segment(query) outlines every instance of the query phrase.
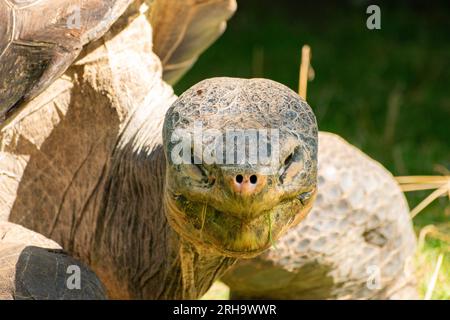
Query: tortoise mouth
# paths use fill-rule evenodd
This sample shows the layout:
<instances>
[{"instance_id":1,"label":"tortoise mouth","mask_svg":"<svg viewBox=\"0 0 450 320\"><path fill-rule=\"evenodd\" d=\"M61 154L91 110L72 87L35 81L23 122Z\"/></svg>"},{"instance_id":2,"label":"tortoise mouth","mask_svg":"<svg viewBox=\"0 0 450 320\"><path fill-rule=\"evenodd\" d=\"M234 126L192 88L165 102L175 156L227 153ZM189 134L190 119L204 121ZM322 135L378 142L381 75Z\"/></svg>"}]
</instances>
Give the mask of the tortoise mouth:
<instances>
[{"instance_id":1,"label":"tortoise mouth","mask_svg":"<svg viewBox=\"0 0 450 320\"><path fill-rule=\"evenodd\" d=\"M241 207L240 210L228 210L221 208L220 209L213 205L206 202L194 201L190 201L184 195L179 195L175 196L175 200L179 206L179 207L183 209L189 217L198 223L198 219L203 220L200 222L203 226L205 222L204 220L208 217L211 218L226 217L231 220L235 220L234 222L243 226L248 225L253 221L270 212L272 208L264 210L257 211L246 208ZM199 209L203 215L198 215L191 207Z\"/></svg>"},{"instance_id":2,"label":"tortoise mouth","mask_svg":"<svg viewBox=\"0 0 450 320\"><path fill-rule=\"evenodd\" d=\"M215 208L205 203L189 201L186 197L173 195L165 197L166 215L171 226L184 238L196 246L209 251L213 251L221 255L240 258L250 258L259 254L273 245L278 238L286 232L288 228L302 220L309 213L310 206L305 205L297 198L286 200L275 205L271 208L254 215L237 216Z\"/></svg>"}]
</instances>

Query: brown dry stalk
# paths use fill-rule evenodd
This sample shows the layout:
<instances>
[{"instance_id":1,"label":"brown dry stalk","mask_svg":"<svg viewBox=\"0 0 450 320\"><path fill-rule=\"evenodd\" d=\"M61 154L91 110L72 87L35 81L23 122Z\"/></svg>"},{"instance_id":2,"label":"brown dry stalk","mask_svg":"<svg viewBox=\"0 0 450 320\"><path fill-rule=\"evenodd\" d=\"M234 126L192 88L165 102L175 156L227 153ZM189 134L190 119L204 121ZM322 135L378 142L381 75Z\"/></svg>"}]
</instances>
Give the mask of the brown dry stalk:
<instances>
[{"instance_id":1,"label":"brown dry stalk","mask_svg":"<svg viewBox=\"0 0 450 320\"><path fill-rule=\"evenodd\" d=\"M421 202L411 211L411 217L414 217L424 209L436 199L446 194L447 194L450 200L450 176L402 176L395 178L400 185L401 189L405 192L423 190L427 190L434 189L434 191L429 195Z\"/></svg>"},{"instance_id":2,"label":"brown dry stalk","mask_svg":"<svg viewBox=\"0 0 450 320\"><path fill-rule=\"evenodd\" d=\"M307 92L307 87L308 77L310 66L311 50L309 46L310 45L304 45L302 48L301 61L300 65L299 80L299 94L306 102Z\"/></svg>"}]
</instances>

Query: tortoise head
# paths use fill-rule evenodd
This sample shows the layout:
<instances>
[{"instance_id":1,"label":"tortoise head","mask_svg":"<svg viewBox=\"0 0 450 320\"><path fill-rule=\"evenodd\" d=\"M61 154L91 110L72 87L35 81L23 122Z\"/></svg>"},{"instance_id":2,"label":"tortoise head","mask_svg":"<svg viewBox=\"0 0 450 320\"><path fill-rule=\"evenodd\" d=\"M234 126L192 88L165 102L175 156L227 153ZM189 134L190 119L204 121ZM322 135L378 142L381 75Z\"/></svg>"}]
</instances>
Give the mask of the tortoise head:
<instances>
[{"instance_id":1,"label":"tortoise head","mask_svg":"<svg viewBox=\"0 0 450 320\"><path fill-rule=\"evenodd\" d=\"M317 124L311 108L294 92L285 86L270 80L262 79L212 78L198 83L180 96L167 112L163 132L163 138L167 165L165 187L165 202L167 218L172 227L184 238L196 246L206 248L222 255L234 257L252 257L266 249L291 226L297 224L309 212L316 192L317 174Z\"/></svg>"}]
</instances>

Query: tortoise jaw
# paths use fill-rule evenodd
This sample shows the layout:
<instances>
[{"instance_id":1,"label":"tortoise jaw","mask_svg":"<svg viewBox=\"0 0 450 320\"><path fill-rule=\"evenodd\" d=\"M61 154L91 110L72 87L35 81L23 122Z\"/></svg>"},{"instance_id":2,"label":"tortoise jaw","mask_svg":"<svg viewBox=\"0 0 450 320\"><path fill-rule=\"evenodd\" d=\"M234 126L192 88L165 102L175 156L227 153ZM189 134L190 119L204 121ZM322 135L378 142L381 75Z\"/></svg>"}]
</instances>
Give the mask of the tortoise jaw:
<instances>
[{"instance_id":1,"label":"tortoise jaw","mask_svg":"<svg viewBox=\"0 0 450 320\"><path fill-rule=\"evenodd\" d=\"M183 197L168 196L165 201L166 213L170 224L179 235L199 248L207 249L221 255L238 258L251 258L270 248L279 237L285 233L290 226L297 223L305 217L309 210L309 206L305 206L301 201L295 198L278 204L270 209L261 212L251 217L245 217L229 214L204 203L192 202Z\"/></svg>"}]
</instances>

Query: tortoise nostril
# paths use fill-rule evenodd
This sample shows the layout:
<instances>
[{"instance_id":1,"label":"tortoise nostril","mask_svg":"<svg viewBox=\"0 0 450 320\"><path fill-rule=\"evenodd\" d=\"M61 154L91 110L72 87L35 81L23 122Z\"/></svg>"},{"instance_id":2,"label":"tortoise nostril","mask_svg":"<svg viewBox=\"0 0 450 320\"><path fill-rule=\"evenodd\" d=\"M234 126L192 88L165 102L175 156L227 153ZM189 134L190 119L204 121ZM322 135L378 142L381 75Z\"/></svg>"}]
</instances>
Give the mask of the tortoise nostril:
<instances>
[{"instance_id":1,"label":"tortoise nostril","mask_svg":"<svg viewBox=\"0 0 450 320\"><path fill-rule=\"evenodd\" d=\"M267 179L264 175L256 174L248 174L246 173L238 174L235 173L231 175L225 175L225 181L229 186L231 190L235 195L245 197L252 197L264 193L267 183Z\"/></svg>"}]
</instances>

